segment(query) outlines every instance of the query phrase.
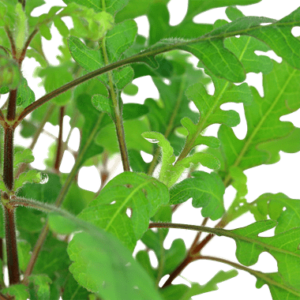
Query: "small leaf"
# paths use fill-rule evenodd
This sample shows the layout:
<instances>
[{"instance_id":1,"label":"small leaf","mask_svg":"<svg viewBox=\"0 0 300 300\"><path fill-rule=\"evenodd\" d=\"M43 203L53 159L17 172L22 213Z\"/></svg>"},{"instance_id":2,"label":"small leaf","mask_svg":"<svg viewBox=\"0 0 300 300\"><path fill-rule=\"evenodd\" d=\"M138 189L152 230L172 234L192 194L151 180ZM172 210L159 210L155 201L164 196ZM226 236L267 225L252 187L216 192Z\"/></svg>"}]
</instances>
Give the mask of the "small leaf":
<instances>
[{"instance_id":1,"label":"small leaf","mask_svg":"<svg viewBox=\"0 0 300 300\"><path fill-rule=\"evenodd\" d=\"M14 189L16 190L23 186L26 183L39 183L42 181L42 177L41 173L36 170L30 170L28 171L20 174L20 175L16 180L14 185Z\"/></svg>"},{"instance_id":2,"label":"small leaf","mask_svg":"<svg viewBox=\"0 0 300 300\"><path fill-rule=\"evenodd\" d=\"M33 91L30 88L27 83L27 80L23 77L19 86L18 85L17 98L17 105L25 107L29 105L33 102L35 101L35 95Z\"/></svg>"},{"instance_id":3,"label":"small leaf","mask_svg":"<svg viewBox=\"0 0 300 300\"><path fill-rule=\"evenodd\" d=\"M30 282L33 283L36 295L37 295L37 299L42 300L50 300L50 288L49 284L53 283L52 282L52 280L46 275L31 275L29 278Z\"/></svg>"},{"instance_id":4,"label":"small leaf","mask_svg":"<svg viewBox=\"0 0 300 300\"><path fill-rule=\"evenodd\" d=\"M188 178L182 181L173 187L170 191L170 203L175 204L182 203L193 197L192 205L197 208L199 207L203 207L202 212L202 217L210 217L213 221L219 218L223 215L224 211L223 197L225 192L225 188L222 181L217 174L213 173L209 174L201 171L191 173L194 178Z\"/></svg>"},{"instance_id":5,"label":"small leaf","mask_svg":"<svg viewBox=\"0 0 300 300\"><path fill-rule=\"evenodd\" d=\"M26 149L23 151L19 151L15 153L14 158L14 168L15 168L21 163L30 163L34 161L34 157L31 149Z\"/></svg>"}]
</instances>

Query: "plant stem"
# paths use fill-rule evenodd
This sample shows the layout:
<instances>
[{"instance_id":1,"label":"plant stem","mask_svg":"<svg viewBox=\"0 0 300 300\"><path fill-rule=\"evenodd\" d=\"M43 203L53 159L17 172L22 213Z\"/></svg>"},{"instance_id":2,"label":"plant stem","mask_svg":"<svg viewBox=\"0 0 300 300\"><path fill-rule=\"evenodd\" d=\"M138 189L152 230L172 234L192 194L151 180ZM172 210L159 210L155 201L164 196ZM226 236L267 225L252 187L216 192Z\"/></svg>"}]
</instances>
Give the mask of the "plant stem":
<instances>
[{"instance_id":1,"label":"plant stem","mask_svg":"<svg viewBox=\"0 0 300 300\"><path fill-rule=\"evenodd\" d=\"M19 266L17 248L16 236L15 223L15 208L12 208L4 207L5 215L5 231L6 245L7 259L7 263L9 275L9 281L10 285L14 284L18 284L20 281L20 277Z\"/></svg>"},{"instance_id":2,"label":"plant stem","mask_svg":"<svg viewBox=\"0 0 300 300\"><path fill-rule=\"evenodd\" d=\"M10 93L8 100L7 118L8 122L9 121L15 120L16 114L16 103L17 93L17 89L13 89L15 90L11 90Z\"/></svg>"},{"instance_id":3,"label":"plant stem","mask_svg":"<svg viewBox=\"0 0 300 300\"><path fill-rule=\"evenodd\" d=\"M10 127L8 127L4 129L4 154L3 175L3 180L5 184L5 185L9 191L12 191L13 187L14 180L13 173L13 144L14 130Z\"/></svg>"},{"instance_id":4,"label":"plant stem","mask_svg":"<svg viewBox=\"0 0 300 300\"><path fill-rule=\"evenodd\" d=\"M65 107L63 106L64 107L60 107L59 124L59 132L57 149L55 162L54 166L54 170L58 173L59 173L59 169L62 157L63 149L63 122Z\"/></svg>"},{"instance_id":5,"label":"plant stem","mask_svg":"<svg viewBox=\"0 0 300 300\"><path fill-rule=\"evenodd\" d=\"M109 84L110 89L109 89L114 109L114 122L115 124L118 141L121 157L124 171L130 171L130 167L127 149L125 138L124 127L123 125L122 114L119 103L119 100L116 93L112 75L112 72L108 72L108 76ZM102 43L102 50L104 58L105 64L109 66L109 62L107 53L106 49L105 38L103 38Z\"/></svg>"}]
</instances>

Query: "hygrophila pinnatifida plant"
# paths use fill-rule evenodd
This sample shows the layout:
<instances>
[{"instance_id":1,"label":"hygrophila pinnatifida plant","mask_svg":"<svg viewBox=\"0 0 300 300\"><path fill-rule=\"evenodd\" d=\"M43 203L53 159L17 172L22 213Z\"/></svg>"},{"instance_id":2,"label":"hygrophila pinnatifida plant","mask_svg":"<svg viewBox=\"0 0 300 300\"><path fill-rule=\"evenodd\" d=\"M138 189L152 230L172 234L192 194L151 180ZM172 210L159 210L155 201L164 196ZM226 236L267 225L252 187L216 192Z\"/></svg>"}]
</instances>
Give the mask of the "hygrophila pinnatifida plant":
<instances>
[{"instance_id":1,"label":"hygrophila pinnatifida plant","mask_svg":"<svg viewBox=\"0 0 300 300\"><path fill-rule=\"evenodd\" d=\"M247 5L257 3L261 0L189 0L187 13L181 24L169 26L168 0L64 0L65 7L52 6L46 14L35 17L30 12L44 4L44 0L0 0L0 92L6 100L0 110L1 138L1 205L0 256L0 299L57 299L150 300L187 300L194 296L217 289L217 284L236 276L236 269L245 271L256 277L258 288L267 284L274 300L300 299L300 201L289 198L283 194L264 194L251 203L247 201L247 179L243 171L253 167L278 162L280 152L295 153L300 151L300 129L279 118L300 109L300 40L291 33L293 28L300 25L300 8L280 20L246 16L233 5ZM230 265L234 270L219 272L204 285L197 284L197 278L189 278L196 283L178 285L173 282L187 266L197 260L210 260ZM34 159L32 151L47 122L59 126L59 134L50 148L45 171L41 172L29 165ZM123 103L122 94L135 95L138 87L131 82L141 76L151 76L159 92L159 100L146 99L143 104ZM216 235L234 239L237 247L235 263L223 258L221 248L219 256L204 255L202 251ZM202 226L172 223L172 213L191 197L194 208L202 208ZM37 100L27 81L21 62L27 57L34 59L40 65L34 72L41 80L47 94ZM78 172L84 166L97 166L102 182L97 194L78 187ZM51 40L51 25L56 27L62 38L58 65L50 65L43 50L43 39ZM247 135L239 140L231 129L240 122L239 113L221 109L221 105L230 102L243 103L247 124ZM168 250L164 246L164 242L171 227L195 231L195 239L187 250L182 239L176 239ZM212 24L195 24L192 19L200 13L217 7L226 7L227 20L219 20ZM262 252L267 252L277 260L278 272L264 273L251 268ZM223 229L232 221L248 212L254 215L256 222L245 227L232 230ZM246 73L263 73L263 97L245 82ZM150 24L149 39L137 34L137 26L133 18L147 15ZM69 174L61 174L60 167L64 151L71 152L76 162ZM109 163L115 153L120 153L124 172L112 178ZM80 130L80 147L76 152L68 148L68 140L75 127ZM14 132L19 125L23 138L32 138L29 148L14 145ZM237 191L229 209L224 208L224 191L230 185ZM67 140L63 139L63 116L70 116L70 131ZM217 137L204 135L205 129L214 124L221 124ZM257 51L265 52L272 50L283 60L279 63L264 55L257 55ZM159 265L155 269L150 262L149 251L154 251ZM271 237L262 237L258 234L275 227L275 234ZM153 156L151 163L144 162L141 150ZM131 256L138 241L147 247ZM197 69L189 61L191 54L200 60ZM9 285L5 284L2 270L8 269ZM67 17L72 19L74 26L71 30L65 23ZM207 92L209 82L216 88L212 95ZM197 112L190 109L191 100L196 105ZM207 226L212 221L218 220L216 227ZM199 171L199 166L205 166L207 171ZM160 282L166 274L168 280Z\"/></svg>"}]
</instances>

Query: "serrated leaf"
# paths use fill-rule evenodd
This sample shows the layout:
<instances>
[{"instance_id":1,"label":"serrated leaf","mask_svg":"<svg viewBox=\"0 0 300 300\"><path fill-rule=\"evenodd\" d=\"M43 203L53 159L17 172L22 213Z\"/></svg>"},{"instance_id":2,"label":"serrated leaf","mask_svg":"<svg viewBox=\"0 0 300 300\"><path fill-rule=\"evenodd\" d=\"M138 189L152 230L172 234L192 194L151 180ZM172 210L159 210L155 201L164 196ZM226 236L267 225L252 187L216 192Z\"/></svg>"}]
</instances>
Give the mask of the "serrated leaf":
<instances>
[{"instance_id":1,"label":"serrated leaf","mask_svg":"<svg viewBox=\"0 0 300 300\"><path fill-rule=\"evenodd\" d=\"M63 296L62 294L63 299L68 299L77 300L88 299L89 292L84 288L79 285L77 281L76 282L72 275L71 274L68 279L65 285L64 284Z\"/></svg>"},{"instance_id":2,"label":"serrated leaf","mask_svg":"<svg viewBox=\"0 0 300 300\"><path fill-rule=\"evenodd\" d=\"M34 161L34 157L31 149L24 149L26 150L16 152L14 155L14 160L13 164L15 169L20 163L30 163Z\"/></svg>"},{"instance_id":3,"label":"serrated leaf","mask_svg":"<svg viewBox=\"0 0 300 300\"><path fill-rule=\"evenodd\" d=\"M25 271L27 266L30 259L30 257L31 245L26 241L18 241L17 245L18 249L19 262L20 270L24 272Z\"/></svg>"},{"instance_id":4,"label":"serrated leaf","mask_svg":"<svg viewBox=\"0 0 300 300\"><path fill-rule=\"evenodd\" d=\"M35 95L33 91L30 88L27 83L27 80L23 77L20 84L19 83L17 94L17 105L25 107L29 105L33 102L35 101Z\"/></svg>"},{"instance_id":5,"label":"serrated leaf","mask_svg":"<svg viewBox=\"0 0 300 300\"><path fill-rule=\"evenodd\" d=\"M166 187L155 179L144 174L137 174L128 172L124 172L116 177L107 184L96 199L90 203L88 207L81 212L79 216L83 219L88 221L101 228L116 235L126 246L132 250L136 242L148 228L149 220L161 205L168 203L169 199L169 194ZM127 209L132 210L132 214L129 218L126 214Z\"/></svg>"},{"instance_id":6,"label":"serrated leaf","mask_svg":"<svg viewBox=\"0 0 300 300\"><path fill-rule=\"evenodd\" d=\"M192 205L197 208L203 207L201 212L203 217L208 217L214 220L218 219L223 215L224 211L223 197L225 192L225 188L223 183L217 174L213 173L209 174L201 171L191 173L194 178L188 178L175 185L170 191L170 203L175 204L182 203L193 197Z\"/></svg>"},{"instance_id":7,"label":"serrated leaf","mask_svg":"<svg viewBox=\"0 0 300 300\"><path fill-rule=\"evenodd\" d=\"M40 183L42 180L42 176L40 172L36 170L30 170L28 171L20 174L20 176L15 180L14 189L16 190L20 188L26 183Z\"/></svg>"}]
</instances>

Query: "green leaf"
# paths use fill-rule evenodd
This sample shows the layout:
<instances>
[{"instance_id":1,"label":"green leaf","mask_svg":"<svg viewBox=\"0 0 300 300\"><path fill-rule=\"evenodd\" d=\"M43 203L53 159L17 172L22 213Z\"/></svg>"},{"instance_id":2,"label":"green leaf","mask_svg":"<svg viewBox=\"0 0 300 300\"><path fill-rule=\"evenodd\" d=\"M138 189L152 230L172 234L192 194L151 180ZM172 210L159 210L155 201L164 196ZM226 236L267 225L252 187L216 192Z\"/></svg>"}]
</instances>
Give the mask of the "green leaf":
<instances>
[{"instance_id":1,"label":"green leaf","mask_svg":"<svg viewBox=\"0 0 300 300\"><path fill-rule=\"evenodd\" d=\"M42 176L40 172L36 170L29 170L29 171L22 173L21 173L19 177L15 180L14 189L17 190L22 187L25 183L40 183L42 180Z\"/></svg>"},{"instance_id":2,"label":"green leaf","mask_svg":"<svg viewBox=\"0 0 300 300\"><path fill-rule=\"evenodd\" d=\"M232 21L233 21L240 18L244 17L244 15L240 10L233 6L229 7L227 7L226 10L226 14L228 18Z\"/></svg>"},{"instance_id":3,"label":"green leaf","mask_svg":"<svg viewBox=\"0 0 300 300\"><path fill-rule=\"evenodd\" d=\"M137 262L131 257L131 253L115 239L103 231L103 235L97 238L84 233L76 234L70 243L68 249L69 256L73 262L69 270L73 273L75 279L83 286L92 292L99 294L101 298L105 299L116 300L122 299L127 300L138 300L142 299L149 300L159 300L161 299L153 283L145 272ZM111 255L112 252L116 255Z\"/></svg>"},{"instance_id":4,"label":"green leaf","mask_svg":"<svg viewBox=\"0 0 300 300\"><path fill-rule=\"evenodd\" d=\"M245 227L233 230L226 230L218 228L210 228L202 226L187 225L181 224L169 224L166 228L174 228L189 229L206 232L220 236L225 236L234 239L237 246L236 255L239 262L247 266L255 264L258 260L259 255L265 251L271 254L277 260L278 268L278 273L264 274L264 273L240 266L234 263L226 262L233 266L246 271L255 276L259 279L258 287L262 286L262 282L268 284L272 291L278 292L279 290L281 295L285 295L284 299L296 299L300 296L299 281L300 250L299 246L300 242L300 227L294 228L271 237L258 237L259 234L272 228L277 224L271 220L265 221L257 222Z\"/></svg>"},{"instance_id":5,"label":"green leaf","mask_svg":"<svg viewBox=\"0 0 300 300\"><path fill-rule=\"evenodd\" d=\"M113 120L114 118L114 111L113 106L110 100L106 97L102 95L94 95L92 98L92 103L94 106L98 111L107 113Z\"/></svg>"},{"instance_id":6,"label":"green leaf","mask_svg":"<svg viewBox=\"0 0 300 300\"><path fill-rule=\"evenodd\" d=\"M11 296L15 296L15 300L26 300L29 298L29 294L25 285L20 284L16 284L14 285L9 286L11 287L6 288L1 291L4 294L8 294Z\"/></svg>"},{"instance_id":7,"label":"green leaf","mask_svg":"<svg viewBox=\"0 0 300 300\"><path fill-rule=\"evenodd\" d=\"M149 220L161 205L168 203L169 199L169 194L166 187L155 179L144 174L137 174L129 172L124 172L116 177L107 184L96 199L85 209L79 214L80 218L84 219L101 228L116 235L127 247L133 250L136 242L148 228ZM127 209L130 209L132 214L130 217L126 214Z\"/></svg>"},{"instance_id":8,"label":"green leaf","mask_svg":"<svg viewBox=\"0 0 300 300\"><path fill-rule=\"evenodd\" d=\"M18 250L19 262L20 270L24 272L25 271L27 266L30 259L30 257L31 245L26 241L18 241L17 248L18 246Z\"/></svg>"},{"instance_id":9,"label":"green leaf","mask_svg":"<svg viewBox=\"0 0 300 300\"><path fill-rule=\"evenodd\" d=\"M196 153L191 156L178 161L174 164L175 160L174 151L169 142L161 133L155 132L144 132L143 137L147 139L153 143L158 143L162 150L162 165L160 171L159 180L165 184L170 187L176 182L186 168L189 168L191 164L201 163L202 165L212 169L216 169L219 168L219 163L217 159L213 156L209 154L203 153Z\"/></svg>"},{"instance_id":10,"label":"green leaf","mask_svg":"<svg viewBox=\"0 0 300 300\"><path fill-rule=\"evenodd\" d=\"M63 296L63 299L68 299L77 300L88 299L89 292L84 288L79 285L75 280L72 275L70 275L64 287L62 298Z\"/></svg>"},{"instance_id":11,"label":"green leaf","mask_svg":"<svg viewBox=\"0 0 300 300\"><path fill-rule=\"evenodd\" d=\"M71 81L72 81L73 77L69 70L69 65L67 64L63 64L65 65L55 66L49 66L45 68L39 70L38 75L39 76L43 78L43 81L46 92L48 93ZM60 95L59 95L52 100L55 104L63 106L64 105L69 102L72 96L72 94L70 90Z\"/></svg>"},{"instance_id":12,"label":"green leaf","mask_svg":"<svg viewBox=\"0 0 300 300\"><path fill-rule=\"evenodd\" d=\"M81 163L82 164L88 159L103 152L103 148L95 144L94 139L96 135L99 131L105 122L105 116L107 118L106 122L110 122L109 117L99 113L93 106L91 102L91 96L86 93L82 93L75 98L76 106L85 119L82 131L82 135L81 140L79 152ZM101 86L101 84L95 80L97 84ZM82 88L86 87L82 84ZM90 134L93 133L93 135Z\"/></svg>"},{"instance_id":13,"label":"green leaf","mask_svg":"<svg viewBox=\"0 0 300 300\"><path fill-rule=\"evenodd\" d=\"M278 223L275 229L275 234L278 234L299 226L300 222L300 200L291 199L282 193L274 194L269 193L261 195L258 199L256 199L251 210L257 220L266 219L268 215L272 220L279 222Z\"/></svg>"},{"instance_id":14,"label":"green leaf","mask_svg":"<svg viewBox=\"0 0 300 300\"><path fill-rule=\"evenodd\" d=\"M42 300L50 300L50 288L49 284L53 282L52 281L47 275L31 275L29 279L31 283L32 282L33 283L36 295L37 295L37 299Z\"/></svg>"},{"instance_id":15,"label":"green leaf","mask_svg":"<svg viewBox=\"0 0 300 300\"><path fill-rule=\"evenodd\" d=\"M123 92L127 95L133 96L137 94L138 92L138 86L135 86L137 85L130 83L132 84L129 84L125 87Z\"/></svg>"},{"instance_id":16,"label":"green leaf","mask_svg":"<svg viewBox=\"0 0 300 300\"><path fill-rule=\"evenodd\" d=\"M135 172L140 172L147 173L148 168L150 164L145 162L142 157L140 151L132 149L130 149L129 148L128 153L131 169Z\"/></svg>"},{"instance_id":17,"label":"green leaf","mask_svg":"<svg viewBox=\"0 0 300 300\"><path fill-rule=\"evenodd\" d=\"M143 120L139 120L135 119L133 120L124 121L124 130L126 138L126 144L128 149L133 149L143 151L147 153L152 153L152 145L147 142L142 136L143 133L149 130L147 123ZM118 153L119 151L119 146L118 142L115 127L113 123L101 129L95 140L96 143L104 148L111 154Z\"/></svg>"},{"instance_id":18,"label":"green leaf","mask_svg":"<svg viewBox=\"0 0 300 300\"><path fill-rule=\"evenodd\" d=\"M200 285L197 283L192 283L190 287L182 284L178 285L171 285L161 290L161 293L165 300L171 300L175 299L182 300L190 300L192 296L194 296L213 291L218 290L217 284L230 279L236 277L238 273L236 270L231 270L226 272L222 271L218 272L215 276L204 285Z\"/></svg>"},{"instance_id":19,"label":"green leaf","mask_svg":"<svg viewBox=\"0 0 300 300\"><path fill-rule=\"evenodd\" d=\"M209 174L201 171L197 171L192 173L193 178L188 178L182 181L173 187L170 191L170 203L175 204L182 203L193 197L192 205L196 208L203 207L202 211L202 216L212 218L210 219L215 220L219 218L223 215L224 211L223 197L225 192L225 188L223 183L217 174L213 173Z\"/></svg>"},{"instance_id":20,"label":"green leaf","mask_svg":"<svg viewBox=\"0 0 300 300\"><path fill-rule=\"evenodd\" d=\"M26 200L32 206L45 211L55 212L66 219L58 218L56 214L50 214L50 222L52 220L52 224L56 224L57 228L65 228L65 221L69 222L72 221L75 227L84 229L87 232L76 234L68 246L68 254L73 262L70 268L71 272L78 283L90 291L99 295L104 299L117 300L121 298L127 300L138 300L142 299L149 300L161 300L161 299L152 281L142 268L133 258L131 252L127 249L114 237L110 234L86 222L81 220L54 206L42 204L31 200Z\"/></svg>"},{"instance_id":21,"label":"green leaf","mask_svg":"<svg viewBox=\"0 0 300 300\"><path fill-rule=\"evenodd\" d=\"M21 82L21 74L19 69L15 61L3 56L0 56L0 88L11 89L16 89L17 87Z\"/></svg>"},{"instance_id":22,"label":"green leaf","mask_svg":"<svg viewBox=\"0 0 300 300\"><path fill-rule=\"evenodd\" d=\"M106 11L109 13L114 15L117 11L121 10L128 2L128 0L116 0L118 1L112 0L103 0L105 1L91 0L87 1L83 0L62 0L67 4L74 3L74 2L80 5L87 6L85 7L91 8L97 12Z\"/></svg>"},{"instance_id":23,"label":"green leaf","mask_svg":"<svg viewBox=\"0 0 300 300\"><path fill-rule=\"evenodd\" d=\"M280 117L295 111L300 108L300 104L299 99L300 91L298 83L300 74L297 70L290 67L285 63L278 64L274 62L274 68L272 72L263 76L264 95L263 99L254 88L251 88L254 100L252 104L245 106L245 112L247 123L247 136L242 140L237 139L231 129L225 126L221 125L218 135L221 142L221 149L226 166L224 172L228 175L225 179L225 184L230 183L230 176L228 168L231 166L238 167L243 170L262 164L269 164L277 162L280 158L279 151L293 153L300 150L300 142L294 139L299 135L299 129L289 122L284 122L280 121Z\"/></svg>"},{"instance_id":24,"label":"green leaf","mask_svg":"<svg viewBox=\"0 0 300 300\"><path fill-rule=\"evenodd\" d=\"M29 105L33 102L35 101L35 95L33 91L30 88L27 83L27 80L23 77L20 84L18 88L17 95L17 105L25 107Z\"/></svg>"},{"instance_id":25,"label":"green leaf","mask_svg":"<svg viewBox=\"0 0 300 300\"><path fill-rule=\"evenodd\" d=\"M34 157L31 149L24 149L26 150L16 152L14 155L14 168L15 168L21 163L30 163L34 161Z\"/></svg>"}]
</instances>

